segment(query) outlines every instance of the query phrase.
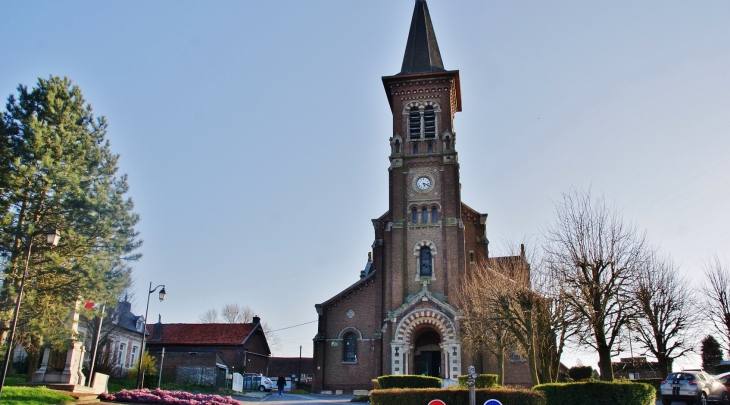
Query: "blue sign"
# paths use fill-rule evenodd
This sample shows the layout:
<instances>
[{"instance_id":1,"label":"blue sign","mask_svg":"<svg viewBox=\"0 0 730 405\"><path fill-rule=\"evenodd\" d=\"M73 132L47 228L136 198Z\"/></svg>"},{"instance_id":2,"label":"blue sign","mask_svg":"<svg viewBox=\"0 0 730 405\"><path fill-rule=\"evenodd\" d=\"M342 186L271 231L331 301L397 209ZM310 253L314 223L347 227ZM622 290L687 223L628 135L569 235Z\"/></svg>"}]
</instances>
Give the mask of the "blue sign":
<instances>
[{"instance_id":1,"label":"blue sign","mask_svg":"<svg viewBox=\"0 0 730 405\"><path fill-rule=\"evenodd\" d=\"M484 405L501 405L503 404L499 401L495 399L490 399L485 402Z\"/></svg>"}]
</instances>

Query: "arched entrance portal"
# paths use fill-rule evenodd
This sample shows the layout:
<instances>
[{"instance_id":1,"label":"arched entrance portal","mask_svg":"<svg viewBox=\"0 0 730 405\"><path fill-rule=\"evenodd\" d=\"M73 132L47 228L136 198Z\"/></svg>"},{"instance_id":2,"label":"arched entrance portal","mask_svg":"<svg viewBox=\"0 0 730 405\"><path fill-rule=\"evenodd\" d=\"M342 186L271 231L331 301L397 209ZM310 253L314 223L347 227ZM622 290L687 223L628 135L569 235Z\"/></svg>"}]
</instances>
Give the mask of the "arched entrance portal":
<instances>
[{"instance_id":1,"label":"arched entrance portal","mask_svg":"<svg viewBox=\"0 0 730 405\"><path fill-rule=\"evenodd\" d=\"M391 374L424 374L455 380L461 373L461 344L457 338L455 325L447 315L437 309L429 308L415 308L400 319L394 329L394 338L391 342Z\"/></svg>"},{"instance_id":2,"label":"arched entrance portal","mask_svg":"<svg viewBox=\"0 0 730 405\"><path fill-rule=\"evenodd\" d=\"M416 332L414 338L414 374L441 377L441 339L437 331L431 328L425 328Z\"/></svg>"}]
</instances>

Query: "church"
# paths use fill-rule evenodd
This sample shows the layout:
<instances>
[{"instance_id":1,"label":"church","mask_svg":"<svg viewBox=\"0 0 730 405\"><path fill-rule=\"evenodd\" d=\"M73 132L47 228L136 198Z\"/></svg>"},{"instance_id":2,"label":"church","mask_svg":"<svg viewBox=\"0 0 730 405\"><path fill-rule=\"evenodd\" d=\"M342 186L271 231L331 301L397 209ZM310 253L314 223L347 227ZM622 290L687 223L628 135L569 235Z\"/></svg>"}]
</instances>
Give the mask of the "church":
<instances>
[{"instance_id":1,"label":"church","mask_svg":"<svg viewBox=\"0 0 730 405\"><path fill-rule=\"evenodd\" d=\"M343 390L372 389L371 380L381 375L415 374L430 375L453 381L471 365L475 365L478 372L494 372L494 361L481 354L469 352L460 339L460 312L457 292L460 281L472 266L490 260L486 232L487 214L478 212L461 201L459 170L456 136L453 125L455 114L462 110L459 71L444 69L434 30L425 0L416 0L401 70L396 75L383 77L382 81L393 118L388 172L389 202L388 211L372 221L374 240L366 266L355 283L315 307L318 314L318 332L314 339L314 369L313 392ZM511 356L505 367L505 384L521 384L530 381L526 366L520 356Z\"/></svg>"}]
</instances>

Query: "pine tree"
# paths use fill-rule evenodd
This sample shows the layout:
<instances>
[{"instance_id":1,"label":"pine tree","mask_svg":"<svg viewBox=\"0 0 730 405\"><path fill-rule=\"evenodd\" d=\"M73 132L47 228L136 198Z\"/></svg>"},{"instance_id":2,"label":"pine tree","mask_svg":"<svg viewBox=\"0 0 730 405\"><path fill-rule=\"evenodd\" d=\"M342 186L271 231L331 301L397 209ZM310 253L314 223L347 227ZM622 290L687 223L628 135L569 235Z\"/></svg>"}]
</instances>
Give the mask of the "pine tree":
<instances>
[{"instance_id":1,"label":"pine tree","mask_svg":"<svg viewBox=\"0 0 730 405\"><path fill-rule=\"evenodd\" d=\"M717 364L722 360L722 349L718 341L713 337L713 336L709 335L703 339L701 349L702 365L703 369L711 373L714 373L714 369Z\"/></svg>"},{"instance_id":2,"label":"pine tree","mask_svg":"<svg viewBox=\"0 0 730 405\"><path fill-rule=\"evenodd\" d=\"M0 340L5 341L25 263L28 243L35 232L56 228L61 231L61 243L52 250L43 246L41 234L34 239L27 280L18 324L19 340L31 353L39 348L41 339L57 343L66 341L70 332L65 322L74 303L82 297L96 301L113 300L130 282L130 263L141 256L134 251L142 244L134 228L139 219L128 193L127 175L117 176L118 155L114 155L106 138L107 123L104 117L95 118L80 89L68 79L51 76L47 80L39 79L36 87L31 89L20 84L17 97L10 95L4 112L0 112L0 267L5 278L0 291Z\"/></svg>"}]
</instances>

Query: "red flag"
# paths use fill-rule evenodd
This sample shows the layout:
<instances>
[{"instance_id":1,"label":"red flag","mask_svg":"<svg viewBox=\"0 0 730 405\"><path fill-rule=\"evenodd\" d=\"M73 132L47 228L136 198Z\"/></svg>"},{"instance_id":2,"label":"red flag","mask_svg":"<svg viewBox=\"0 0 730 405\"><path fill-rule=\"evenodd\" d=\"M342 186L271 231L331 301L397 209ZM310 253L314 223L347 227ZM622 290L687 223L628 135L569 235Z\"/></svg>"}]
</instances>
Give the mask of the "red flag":
<instances>
[{"instance_id":1,"label":"red flag","mask_svg":"<svg viewBox=\"0 0 730 405\"><path fill-rule=\"evenodd\" d=\"M89 310L95 307L97 305L93 302L88 300L86 300L85 305L85 309L88 310Z\"/></svg>"}]
</instances>

